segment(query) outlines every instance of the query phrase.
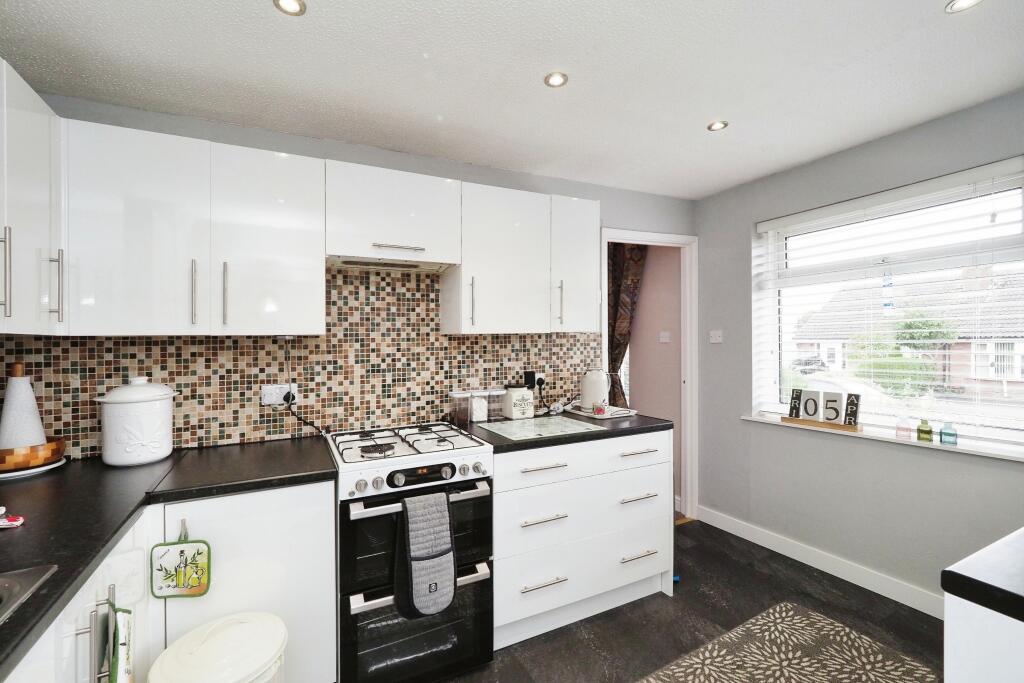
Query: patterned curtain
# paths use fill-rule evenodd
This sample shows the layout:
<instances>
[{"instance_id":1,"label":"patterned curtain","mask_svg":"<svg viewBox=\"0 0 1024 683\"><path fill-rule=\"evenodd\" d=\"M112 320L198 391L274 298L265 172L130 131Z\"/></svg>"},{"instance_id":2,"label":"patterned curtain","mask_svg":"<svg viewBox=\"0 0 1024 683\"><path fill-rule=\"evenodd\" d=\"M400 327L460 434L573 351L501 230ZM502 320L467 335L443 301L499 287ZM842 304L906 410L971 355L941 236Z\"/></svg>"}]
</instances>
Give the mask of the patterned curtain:
<instances>
[{"instance_id":1,"label":"patterned curtain","mask_svg":"<svg viewBox=\"0 0 1024 683\"><path fill-rule=\"evenodd\" d=\"M617 243L608 243L608 309L609 371L612 380L609 401L612 406L627 408L628 406L619 374L630 340L632 322L639 299L641 283L648 246Z\"/></svg>"}]
</instances>

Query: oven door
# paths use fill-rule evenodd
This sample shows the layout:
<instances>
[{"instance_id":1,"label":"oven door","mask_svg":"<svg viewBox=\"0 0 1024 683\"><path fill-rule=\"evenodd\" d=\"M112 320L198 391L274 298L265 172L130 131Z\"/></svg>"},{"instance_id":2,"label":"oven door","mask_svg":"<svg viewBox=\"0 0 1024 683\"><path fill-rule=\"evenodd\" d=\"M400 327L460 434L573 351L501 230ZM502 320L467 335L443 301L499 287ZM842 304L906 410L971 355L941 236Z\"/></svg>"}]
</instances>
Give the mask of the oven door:
<instances>
[{"instance_id":1,"label":"oven door","mask_svg":"<svg viewBox=\"0 0 1024 683\"><path fill-rule=\"evenodd\" d=\"M342 597L383 588L389 591L394 582L394 566L398 518L402 513L402 498L431 493L446 492L450 499L449 512L454 541L456 563L461 568L489 560L492 552L492 499L489 479L477 479L379 495L355 501L341 503L339 507L338 546L339 589Z\"/></svg>"},{"instance_id":2,"label":"oven door","mask_svg":"<svg viewBox=\"0 0 1024 683\"><path fill-rule=\"evenodd\" d=\"M490 564L485 561L460 567L457 572L457 587L452 604L445 610L435 615L409 620L396 613L392 587L342 597L340 680L358 683L432 681L443 680L487 663L493 658L493 592Z\"/></svg>"}]
</instances>

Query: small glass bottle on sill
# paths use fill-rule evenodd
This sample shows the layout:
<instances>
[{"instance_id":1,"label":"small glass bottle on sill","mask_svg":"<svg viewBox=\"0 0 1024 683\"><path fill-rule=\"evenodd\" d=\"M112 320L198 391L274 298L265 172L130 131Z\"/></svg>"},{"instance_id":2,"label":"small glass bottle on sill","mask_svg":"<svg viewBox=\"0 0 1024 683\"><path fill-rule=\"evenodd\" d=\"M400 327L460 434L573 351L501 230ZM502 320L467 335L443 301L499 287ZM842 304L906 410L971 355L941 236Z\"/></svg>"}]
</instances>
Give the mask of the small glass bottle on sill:
<instances>
[{"instance_id":1,"label":"small glass bottle on sill","mask_svg":"<svg viewBox=\"0 0 1024 683\"><path fill-rule=\"evenodd\" d=\"M933 443L933 429L926 419L922 419L917 428L917 441Z\"/></svg>"},{"instance_id":2,"label":"small glass bottle on sill","mask_svg":"<svg viewBox=\"0 0 1024 683\"><path fill-rule=\"evenodd\" d=\"M910 419L906 417L903 417L898 420L896 427L896 438L900 439L911 440L914 438L914 428Z\"/></svg>"},{"instance_id":3,"label":"small glass bottle on sill","mask_svg":"<svg viewBox=\"0 0 1024 683\"><path fill-rule=\"evenodd\" d=\"M957 431L951 423L947 421L943 425L940 432L940 444L951 446L956 446L958 442L958 435Z\"/></svg>"}]
</instances>

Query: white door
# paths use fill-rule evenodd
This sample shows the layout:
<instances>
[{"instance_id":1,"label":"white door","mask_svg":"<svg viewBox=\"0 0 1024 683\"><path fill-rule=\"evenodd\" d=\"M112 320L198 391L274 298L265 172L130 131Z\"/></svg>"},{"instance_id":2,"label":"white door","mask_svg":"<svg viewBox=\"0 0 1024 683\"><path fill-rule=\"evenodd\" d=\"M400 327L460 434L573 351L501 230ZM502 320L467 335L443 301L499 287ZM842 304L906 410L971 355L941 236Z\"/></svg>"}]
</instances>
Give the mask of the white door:
<instances>
[{"instance_id":1,"label":"white door","mask_svg":"<svg viewBox=\"0 0 1024 683\"><path fill-rule=\"evenodd\" d=\"M210 143L206 141L71 120L67 129L69 281L70 334L80 335L144 335L205 334L209 332L210 168Z\"/></svg>"},{"instance_id":2,"label":"white door","mask_svg":"<svg viewBox=\"0 0 1024 683\"><path fill-rule=\"evenodd\" d=\"M462 330L469 333L530 333L550 331L550 195L468 183L463 183L462 220L463 259L462 266Z\"/></svg>"},{"instance_id":3,"label":"white door","mask_svg":"<svg viewBox=\"0 0 1024 683\"><path fill-rule=\"evenodd\" d=\"M207 541L211 547L210 591L202 598L166 600L167 640L173 642L189 630L217 618L244 611L266 611L281 617L289 633L285 656L285 680L316 683L336 681L337 663L337 588L335 568L335 520L337 501L333 481L164 505L166 540L177 540L181 520L185 518L191 538Z\"/></svg>"},{"instance_id":4,"label":"white door","mask_svg":"<svg viewBox=\"0 0 1024 683\"><path fill-rule=\"evenodd\" d=\"M327 252L332 255L349 257L456 264L461 261L460 234L460 203L461 181L343 162L328 160L326 164L327 192Z\"/></svg>"},{"instance_id":5,"label":"white door","mask_svg":"<svg viewBox=\"0 0 1024 683\"><path fill-rule=\"evenodd\" d=\"M600 332L600 309L601 301L600 278L600 202L561 196L551 196L551 277L553 293L552 306L552 330L568 332Z\"/></svg>"},{"instance_id":6,"label":"white door","mask_svg":"<svg viewBox=\"0 0 1024 683\"><path fill-rule=\"evenodd\" d=\"M0 164L4 166L2 199L3 209L3 258L0 262L0 297L6 304L0 307L0 330L18 334L46 334L51 332L51 306L56 307L56 296L51 304L50 273L56 271L56 264L51 264L51 243L52 123L55 116L48 106L9 65L2 61L3 147Z\"/></svg>"},{"instance_id":7,"label":"white door","mask_svg":"<svg viewBox=\"0 0 1024 683\"><path fill-rule=\"evenodd\" d=\"M214 334L323 334L325 330L325 160L214 143L212 153L212 226L211 279L215 284L211 294L212 330Z\"/></svg>"}]
</instances>

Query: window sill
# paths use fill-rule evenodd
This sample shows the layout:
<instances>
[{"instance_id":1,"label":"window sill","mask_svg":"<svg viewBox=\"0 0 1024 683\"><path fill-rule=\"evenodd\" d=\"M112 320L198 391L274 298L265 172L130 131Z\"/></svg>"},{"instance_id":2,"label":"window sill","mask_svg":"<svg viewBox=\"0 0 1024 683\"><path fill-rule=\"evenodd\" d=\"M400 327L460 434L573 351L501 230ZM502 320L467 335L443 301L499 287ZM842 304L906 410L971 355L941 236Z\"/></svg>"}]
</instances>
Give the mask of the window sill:
<instances>
[{"instance_id":1,"label":"window sill","mask_svg":"<svg viewBox=\"0 0 1024 683\"><path fill-rule=\"evenodd\" d=\"M879 427L864 426L863 432L849 432L782 422L779 415L772 414L762 414L758 415L741 415L741 420L774 425L787 428L832 434L837 436L886 442L902 445L983 457L987 457L1020 462L1024 462L1024 448L1014 445L962 439L957 446L949 446L935 443L901 439L891 436L892 430Z\"/></svg>"}]
</instances>

